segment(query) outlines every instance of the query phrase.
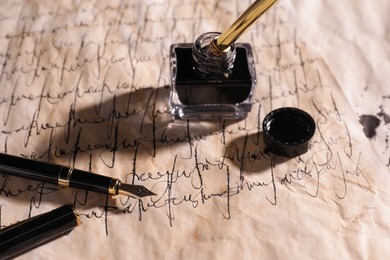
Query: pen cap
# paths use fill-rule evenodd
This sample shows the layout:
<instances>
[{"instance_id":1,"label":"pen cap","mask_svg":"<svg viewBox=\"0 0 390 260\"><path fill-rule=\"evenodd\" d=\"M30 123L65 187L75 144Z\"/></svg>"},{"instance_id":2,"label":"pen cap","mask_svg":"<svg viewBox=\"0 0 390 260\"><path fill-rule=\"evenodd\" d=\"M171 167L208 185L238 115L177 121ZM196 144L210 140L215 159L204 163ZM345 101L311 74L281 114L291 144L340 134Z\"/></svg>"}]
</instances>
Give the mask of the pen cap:
<instances>
[{"instance_id":1,"label":"pen cap","mask_svg":"<svg viewBox=\"0 0 390 260\"><path fill-rule=\"evenodd\" d=\"M263 136L265 144L268 146L269 150L275 154L291 158L302 154L308 151L309 140L313 137L316 126L313 118L306 112L297 108L285 107L286 108L281 108L271 111L265 118L263 122Z\"/></svg>"},{"instance_id":2,"label":"pen cap","mask_svg":"<svg viewBox=\"0 0 390 260\"><path fill-rule=\"evenodd\" d=\"M0 259L10 259L36 247L52 240L60 236L68 233L75 227L81 223L75 210L72 205L65 205L51 211L25 220L4 228L0 230Z\"/></svg>"}]
</instances>

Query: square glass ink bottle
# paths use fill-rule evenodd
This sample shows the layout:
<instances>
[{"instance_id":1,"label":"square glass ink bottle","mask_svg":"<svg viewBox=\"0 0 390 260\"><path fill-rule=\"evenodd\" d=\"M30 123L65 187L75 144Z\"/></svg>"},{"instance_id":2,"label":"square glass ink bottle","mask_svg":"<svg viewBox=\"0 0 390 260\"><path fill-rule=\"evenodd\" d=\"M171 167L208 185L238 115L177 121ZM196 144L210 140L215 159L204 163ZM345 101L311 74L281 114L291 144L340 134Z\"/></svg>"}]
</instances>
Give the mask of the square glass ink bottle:
<instances>
[{"instance_id":1,"label":"square glass ink bottle","mask_svg":"<svg viewBox=\"0 0 390 260\"><path fill-rule=\"evenodd\" d=\"M171 87L170 100L171 113L175 119L242 119L246 117L252 106L252 98L256 82L256 75L252 49L250 45L246 43L234 43L227 48L221 55L215 55L210 51L209 44L221 34L214 31L200 35L194 43L186 43L172 44L170 50Z\"/></svg>"}]
</instances>

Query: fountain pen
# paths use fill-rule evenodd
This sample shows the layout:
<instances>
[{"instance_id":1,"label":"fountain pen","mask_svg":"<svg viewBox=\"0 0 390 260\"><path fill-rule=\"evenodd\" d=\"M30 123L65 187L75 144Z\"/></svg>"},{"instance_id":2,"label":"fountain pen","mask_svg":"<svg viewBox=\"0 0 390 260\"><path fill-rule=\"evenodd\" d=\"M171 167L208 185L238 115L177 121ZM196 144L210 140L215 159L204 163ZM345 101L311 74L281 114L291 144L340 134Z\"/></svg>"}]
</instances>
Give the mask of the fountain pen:
<instances>
[{"instance_id":1,"label":"fountain pen","mask_svg":"<svg viewBox=\"0 0 390 260\"><path fill-rule=\"evenodd\" d=\"M0 172L9 175L53 184L57 185L61 188L74 188L112 195L117 195L119 194L138 198L156 194L147 189L143 186L123 183L118 179L89 172L65 166L33 160L2 153L0 153Z\"/></svg>"}]
</instances>

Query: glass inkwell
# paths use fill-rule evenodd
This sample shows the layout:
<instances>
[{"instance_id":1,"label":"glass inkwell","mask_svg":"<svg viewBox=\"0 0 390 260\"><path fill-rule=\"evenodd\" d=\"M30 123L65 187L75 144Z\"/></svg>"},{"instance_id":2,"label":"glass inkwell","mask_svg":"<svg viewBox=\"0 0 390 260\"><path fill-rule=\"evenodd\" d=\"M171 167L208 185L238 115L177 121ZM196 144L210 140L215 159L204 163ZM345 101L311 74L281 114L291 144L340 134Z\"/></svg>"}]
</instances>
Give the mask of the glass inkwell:
<instances>
[{"instance_id":1,"label":"glass inkwell","mask_svg":"<svg viewBox=\"0 0 390 260\"><path fill-rule=\"evenodd\" d=\"M249 43L234 43L250 25L274 4L277 0L258 0L253 3L233 24L229 29L222 33L210 32L200 35L194 43L180 43L171 45L170 52L171 82L172 86L170 97L170 107L174 119L242 119L246 117L252 106L252 98L256 83L256 75L252 49Z\"/></svg>"}]
</instances>

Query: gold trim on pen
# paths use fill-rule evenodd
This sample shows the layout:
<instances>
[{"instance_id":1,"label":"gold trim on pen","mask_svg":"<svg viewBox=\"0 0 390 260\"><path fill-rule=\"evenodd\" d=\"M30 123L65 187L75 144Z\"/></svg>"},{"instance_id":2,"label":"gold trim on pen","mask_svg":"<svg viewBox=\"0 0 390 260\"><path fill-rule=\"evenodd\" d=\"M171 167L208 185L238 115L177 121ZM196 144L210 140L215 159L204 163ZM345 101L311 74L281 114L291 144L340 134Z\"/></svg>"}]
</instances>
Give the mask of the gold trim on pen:
<instances>
[{"instance_id":1,"label":"gold trim on pen","mask_svg":"<svg viewBox=\"0 0 390 260\"><path fill-rule=\"evenodd\" d=\"M110 185L108 189L108 193L111 195L117 195L118 193L119 188L121 181L118 179L112 179L110 183Z\"/></svg>"},{"instance_id":2,"label":"gold trim on pen","mask_svg":"<svg viewBox=\"0 0 390 260\"><path fill-rule=\"evenodd\" d=\"M70 179L74 168L72 167L69 168L68 171L63 171L67 169L67 167L62 167L58 176L58 186L61 188L69 188L70 184Z\"/></svg>"},{"instance_id":3,"label":"gold trim on pen","mask_svg":"<svg viewBox=\"0 0 390 260\"><path fill-rule=\"evenodd\" d=\"M74 214L77 226L81 225L82 223L81 218L80 220L80 216L77 209L74 207L73 208L73 214Z\"/></svg>"},{"instance_id":4,"label":"gold trim on pen","mask_svg":"<svg viewBox=\"0 0 390 260\"><path fill-rule=\"evenodd\" d=\"M224 51L228 50L231 45L238 39L247 28L251 25L265 12L278 0L257 0L232 24L230 28L225 31L220 35L216 39L210 43L210 50L213 54L217 56L221 55Z\"/></svg>"}]
</instances>

